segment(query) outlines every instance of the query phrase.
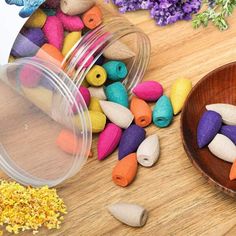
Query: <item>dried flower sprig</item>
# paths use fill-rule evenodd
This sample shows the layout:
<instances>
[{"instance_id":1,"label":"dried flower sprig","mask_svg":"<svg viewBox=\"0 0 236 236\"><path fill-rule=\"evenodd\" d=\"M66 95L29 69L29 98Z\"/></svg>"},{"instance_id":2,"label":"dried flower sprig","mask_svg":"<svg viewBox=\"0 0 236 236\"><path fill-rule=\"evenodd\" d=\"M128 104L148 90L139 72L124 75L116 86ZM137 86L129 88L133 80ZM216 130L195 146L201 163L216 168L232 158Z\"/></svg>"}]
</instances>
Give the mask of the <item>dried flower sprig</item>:
<instances>
[{"instance_id":1,"label":"dried flower sprig","mask_svg":"<svg viewBox=\"0 0 236 236\"><path fill-rule=\"evenodd\" d=\"M229 26L226 18L230 16L233 12L233 11L236 6L236 0L217 0L213 1L211 0L207 0L202 4L207 5L207 9L204 11L196 15L193 20L193 27L195 28L199 28L200 26L207 27L209 23L210 22L211 22L218 28L222 31L228 29Z\"/></svg>"},{"instance_id":2,"label":"dried flower sprig","mask_svg":"<svg viewBox=\"0 0 236 236\"><path fill-rule=\"evenodd\" d=\"M149 10L152 18L155 20L158 25L163 26L174 23L180 20L191 20L193 17L193 27L197 28L201 26L207 27L210 21L217 27L221 30L225 30L228 29L228 24L226 18L232 14L234 9L236 6L236 0L111 0L114 4L118 6L119 10L123 13L129 11L134 11L143 9L145 10ZM207 9L202 12L198 13L200 9L207 7ZM108 2L110 0L104 0Z\"/></svg>"}]
</instances>

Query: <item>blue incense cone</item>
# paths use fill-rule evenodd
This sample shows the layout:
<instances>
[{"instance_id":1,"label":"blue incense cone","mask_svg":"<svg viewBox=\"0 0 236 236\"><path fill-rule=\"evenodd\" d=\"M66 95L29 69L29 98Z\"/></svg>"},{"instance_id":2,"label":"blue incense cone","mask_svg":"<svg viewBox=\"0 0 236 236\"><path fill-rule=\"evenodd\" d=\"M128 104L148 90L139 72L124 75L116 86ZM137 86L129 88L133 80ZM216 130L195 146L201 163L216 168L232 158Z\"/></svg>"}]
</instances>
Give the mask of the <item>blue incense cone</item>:
<instances>
[{"instance_id":1,"label":"blue incense cone","mask_svg":"<svg viewBox=\"0 0 236 236\"><path fill-rule=\"evenodd\" d=\"M236 126L226 125L225 125L221 127L220 133L226 136L230 139L231 139L231 140L236 146Z\"/></svg>"},{"instance_id":2,"label":"blue incense cone","mask_svg":"<svg viewBox=\"0 0 236 236\"><path fill-rule=\"evenodd\" d=\"M121 61L109 61L103 65L103 67L106 71L109 79L115 81L120 81L124 79L127 76L128 72L126 65Z\"/></svg>"},{"instance_id":3,"label":"blue incense cone","mask_svg":"<svg viewBox=\"0 0 236 236\"><path fill-rule=\"evenodd\" d=\"M129 104L128 98L128 94L126 89L124 85L120 82L115 82L105 88L105 92L107 97L107 100L113 102L117 103L123 106L128 108Z\"/></svg>"},{"instance_id":4,"label":"blue incense cone","mask_svg":"<svg viewBox=\"0 0 236 236\"><path fill-rule=\"evenodd\" d=\"M153 114L153 122L156 126L161 128L166 127L170 125L173 119L173 109L170 100L167 96L163 95L164 96L161 96L154 107Z\"/></svg>"},{"instance_id":5,"label":"blue incense cone","mask_svg":"<svg viewBox=\"0 0 236 236\"><path fill-rule=\"evenodd\" d=\"M119 160L120 160L127 156L127 155L137 151L137 150L139 146L145 138L146 134L146 133L145 129L133 124L124 131L121 138L118 150L118 154Z\"/></svg>"},{"instance_id":6,"label":"blue incense cone","mask_svg":"<svg viewBox=\"0 0 236 236\"><path fill-rule=\"evenodd\" d=\"M197 141L199 148L202 148L210 143L214 138L221 128L222 124L222 119L221 115L213 111L208 111L204 112L199 122L197 130Z\"/></svg>"},{"instance_id":7,"label":"blue incense cone","mask_svg":"<svg viewBox=\"0 0 236 236\"><path fill-rule=\"evenodd\" d=\"M25 30L20 34L18 36L13 46L13 47L11 54L15 57L26 57L35 56L35 55L41 46L47 42L47 41L43 32L40 28L32 28Z\"/></svg>"}]
</instances>

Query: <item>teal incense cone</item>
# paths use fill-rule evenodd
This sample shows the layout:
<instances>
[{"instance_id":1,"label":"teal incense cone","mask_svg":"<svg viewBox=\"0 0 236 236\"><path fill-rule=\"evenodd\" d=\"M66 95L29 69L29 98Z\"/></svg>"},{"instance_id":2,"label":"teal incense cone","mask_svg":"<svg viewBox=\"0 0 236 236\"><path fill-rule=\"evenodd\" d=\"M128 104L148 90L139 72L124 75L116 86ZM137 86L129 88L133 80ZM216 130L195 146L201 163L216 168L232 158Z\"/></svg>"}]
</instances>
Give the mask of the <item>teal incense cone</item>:
<instances>
[{"instance_id":1,"label":"teal incense cone","mask_svg":"<svg viewBox=\"0 0 236 236\"><path fill-rule=\"evenodd\" d=\"M107 100L112 102L117 103L127 108L129 107L129 103L127 90L126 89L124 85L120 82L115 82L105 88L105 92L106 94Z\"/></svg>"},{"instance_id":2,"label":"teal incense cone","mask_svg":"<svg viewBox=\"0 0 236 236\"><path fill-rule=\"evenodd\" d=\"M106 71L109 79L113 81L119 81L123 80L127 76L128 72L126 65L121 61L109 61L103 65L103 67Z\"/></svg>"},{"instance_id":3,"label":"teal incense cone","mask_svg":"<svg viewBox=\"0 0 236 236\"><path fill-rule=\"evenodd\" d=\"M153 114L153 123L158 127L162 128L166 127L170 125L173 119L173 109L170 100L167 96L163 95L164 96L161 96L154 107Z\"/></svg>"}]
</instances>

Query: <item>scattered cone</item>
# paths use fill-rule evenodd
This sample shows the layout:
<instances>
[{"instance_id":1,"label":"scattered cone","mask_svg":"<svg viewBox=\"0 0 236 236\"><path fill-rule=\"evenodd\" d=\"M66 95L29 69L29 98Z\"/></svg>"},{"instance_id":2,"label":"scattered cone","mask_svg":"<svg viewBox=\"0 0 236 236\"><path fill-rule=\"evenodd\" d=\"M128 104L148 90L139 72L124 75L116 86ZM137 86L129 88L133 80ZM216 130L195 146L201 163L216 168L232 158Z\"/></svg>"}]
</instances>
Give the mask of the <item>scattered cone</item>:
<instances>
[{"instance_id":1,"label":"scattered cone","mask_svg":"<svg viewBox=\"0 0 236 236\"><path fill-rule=\"evenodd\" d=\"M112 123L108 123L102 133L99 135L98 142L98 160L102 160L106 158L108 156L115 150L118 145L119 144L122 133L122 129L116 125Z\"/></svg>"},{"instance_id":2,"label":"scattered cone","mask_svg":"<svg viewBox=\"0 0 236 236\"><path fill-rule=\"evenodd\" d=\"M113 170L112 175L113 182L118 185L124 187L128 186L134 179L136 177L138 165L137 164L137 158L135 153L131 153L133 154L130 154L121 160L117 162L117 163Z\"/></svg>"},{"instance_id":3,"label":"scattered cone","mask_svg":"<svg viewBox=\"0 0 236 236\"><path fill-rule=\"evenodd\" d=\"M143 100L136 97L133 97L131 101L130 108L130 109L134 116L135 122L135 124L141 127L145 127L149 125L152 121L152 111L148 104Z\"/></svg>"},{"instance_id":4,"label":"scattered cone","mask_svg":"<svg viewBox=\"0 0 236 236\"><path fill-rule=\"evenodd\" d=\"M137 151L137 159L139 164L145 167L150 167L154 165L157 161L159 157L160 149L159 141L157 133L148 137L142 142Z\"/></svg>"},{"instance_id":5,"label":"scattered cone","mask_svg":"<svg viewBox=\"0 0 236 236\"><path fill-rule=\"evenodd\" d=\"M69 130L63 129L60 133L58 137L57 138L56 143L59 148L63 151L69 154L74 155L80 150L80 143L78 138Z\"/></svg>"},{"instance_id":6,"label":"scattered cone","mask_svg":"<svg viewBox=\"0 0 236 236\"><path fill-rule=\"evenodd\" d=\"M110 205L108 208L109 212L117 219L123 223L130 226L135 227L140 227L144 226L146 222L148 217L148 213L146 209L143 208L143 207L136 204L122 203L115 203L117 204Z\"/></svg>"}]
</instances>

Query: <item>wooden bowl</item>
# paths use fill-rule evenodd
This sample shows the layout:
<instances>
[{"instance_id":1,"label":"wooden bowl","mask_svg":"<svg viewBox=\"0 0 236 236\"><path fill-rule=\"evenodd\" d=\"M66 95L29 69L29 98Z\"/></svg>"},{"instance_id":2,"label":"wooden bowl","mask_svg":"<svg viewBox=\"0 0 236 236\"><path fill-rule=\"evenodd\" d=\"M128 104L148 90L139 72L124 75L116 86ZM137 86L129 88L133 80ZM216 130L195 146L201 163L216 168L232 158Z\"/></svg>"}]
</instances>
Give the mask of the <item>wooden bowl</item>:
<instances>
[{"instance_id":1,"label":"wooden bowl","mask_svg":"<svg viewBox=\"0 0 236 236\"><path fill-rule=\"evenodd\" d=\"M219 159L212 154L210 152L208 148L199 149L197 145L197 128L200 118L205 110L205 106L208 104L217 103L227 103L236 105L236 63L231 63L221 67L211 72L198 82L191 92L186 102L182 112L181 123L181 128L183 144L189 158L193 164L203 175L207 180L222 191L236 198L236 181L230 181L229 178L230 169L232 164Z\"/></svg>"}]
</instances>

